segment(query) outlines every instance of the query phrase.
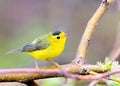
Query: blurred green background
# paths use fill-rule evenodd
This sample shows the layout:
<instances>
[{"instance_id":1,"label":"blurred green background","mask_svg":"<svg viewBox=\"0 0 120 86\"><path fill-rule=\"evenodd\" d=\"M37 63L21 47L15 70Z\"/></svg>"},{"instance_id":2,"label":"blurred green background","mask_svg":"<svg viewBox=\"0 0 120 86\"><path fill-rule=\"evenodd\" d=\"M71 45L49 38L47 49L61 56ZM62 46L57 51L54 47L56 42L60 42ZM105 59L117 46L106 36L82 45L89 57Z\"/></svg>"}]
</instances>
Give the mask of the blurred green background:
<instances>
[{"instance_id":1,"label":"blurred green background","mask_svg":"<svg viewBox=\"0 0 120 86\"><path fill-rule=\"evenodd\" d=\"M23 46L28 43L29 43L37 37L38 37L49 32L52 32L58 30L62 30L70 34L68 37L67 42L65 49L65 51L59 56L60 57L53 60L57 62L60 64L66 64L72 61L75 57L75 56L77 49L79 43L84 30L86 26L88 21L94 13L98 7L101 2L101 0L0 0L0 67L1 69L10 68L19 68L30 67L34 67L34 61L32 57L23 53L21 53L5 54L10 50L15 49ZM111 52L113 48L116 39L116 35L118 32L117 28L120 17L119 13L117 10L116 2L107 12L103 17L98 26L96 27L97 29L94 34L92 38L91 42L87 56L87 60L89 64L90 63L94 64L98 61L103 61L105 56L108 56ZM44 66L53 65L46 61L38 61L40 66L40 67Z\"/></svg>"}]
</instances>

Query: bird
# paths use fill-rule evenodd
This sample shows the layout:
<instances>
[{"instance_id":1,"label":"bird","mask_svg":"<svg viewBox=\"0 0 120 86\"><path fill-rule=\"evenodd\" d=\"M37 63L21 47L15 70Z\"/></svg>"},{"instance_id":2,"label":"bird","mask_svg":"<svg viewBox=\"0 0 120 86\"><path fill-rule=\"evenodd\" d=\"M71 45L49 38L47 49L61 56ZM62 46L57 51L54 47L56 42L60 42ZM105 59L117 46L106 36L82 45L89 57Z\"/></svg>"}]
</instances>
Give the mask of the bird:
<instances>
[{"instance_id":1,"label":"bird","mask_svg":"<svg viewBox=\"0 0 120 86\"><path fill-rule=\"evenodd\" d=\"M51 62L53 64L54 64L55 67L59 67L59 64L58 63L51 60L51 59L56 58L62 53L65 47L67 37L67 33L66 33L62 31L54 31L56 32L51 32L42 36L39 37L34 40L28 44L27 44L24 46L20 48L13 50L7 52L10 53L19 52L23 52L27 53L27 54L32 56L35 60L35 67L38 68L39 68L38 63L37 64L36 60L45 60Z\"/></svg>"}]
</instances>

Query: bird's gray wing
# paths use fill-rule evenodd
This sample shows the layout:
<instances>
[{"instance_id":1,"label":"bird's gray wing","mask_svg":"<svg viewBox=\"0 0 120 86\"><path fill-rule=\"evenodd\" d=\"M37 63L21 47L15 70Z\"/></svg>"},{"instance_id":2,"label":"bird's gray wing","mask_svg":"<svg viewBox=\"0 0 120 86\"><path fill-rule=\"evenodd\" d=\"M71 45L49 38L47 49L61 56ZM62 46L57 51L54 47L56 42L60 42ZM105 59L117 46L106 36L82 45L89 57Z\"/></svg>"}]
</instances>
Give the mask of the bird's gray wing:
<instances>
[{"instance_id":1,"label":"bird's gray wing","mask_svg":"<svg viewBox=\"0 0 120 86\"><path fill-rule=\"evenodd\" d=\"M29 52L37 50L41 50L44 49L50 45L46 44L43 44L39 45L27 44L29 45L25 45L21 50L21 52Z\"/></svg>"},{"instance_id":2,"label":"bird's gray wing","mask_svg":"<svg viewBox=\"0 0 120 86\"><path fill-rule=\"evenodd\" d=\"M37 50L41 50L46 48L50 45L48 44L44 44L37 46L39 45L28 44L26 45L21 48L20 48L13 50L8 51L7 54L11 53L20 52L31 52Z\"/></svg>"},{"instance_id":3,"label":"bird's gray wing","mask_svg":"<svg viewBox=\"0 0 120 86\"><path fill-rule=\"evenodd\" d=\"M21 49L21 52L28 52L41 49L41 47L39 46L37 46L30 44L26 45Z\"/></svg>"}]
</instances>

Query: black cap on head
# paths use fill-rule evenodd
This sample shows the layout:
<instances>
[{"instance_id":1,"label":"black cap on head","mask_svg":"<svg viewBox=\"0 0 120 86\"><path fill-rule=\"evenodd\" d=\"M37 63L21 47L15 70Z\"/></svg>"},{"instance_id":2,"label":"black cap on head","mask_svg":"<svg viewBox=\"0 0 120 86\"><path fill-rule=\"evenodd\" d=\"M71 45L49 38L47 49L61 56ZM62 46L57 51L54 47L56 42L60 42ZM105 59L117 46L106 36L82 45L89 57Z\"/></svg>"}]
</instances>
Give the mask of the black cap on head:
<instances>
[{"instance_id":1,"label":"black cap on head","mask_svg":"<svg viewBox=\"0 0 120 86\"><path fill-rule=\"evenodd\" d=\"M62 31L56 31L51 35L59 35L61 32Z\"/></svg>"}]
</instances>

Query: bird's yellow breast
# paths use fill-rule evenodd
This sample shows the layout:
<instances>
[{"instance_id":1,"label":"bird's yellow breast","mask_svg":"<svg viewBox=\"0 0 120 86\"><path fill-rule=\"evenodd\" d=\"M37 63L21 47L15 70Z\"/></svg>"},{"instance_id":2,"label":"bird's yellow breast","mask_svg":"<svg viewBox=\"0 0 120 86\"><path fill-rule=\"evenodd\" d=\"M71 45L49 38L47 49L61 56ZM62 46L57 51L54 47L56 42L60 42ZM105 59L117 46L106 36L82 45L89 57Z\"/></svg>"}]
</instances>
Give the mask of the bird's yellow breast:
<instances>
[{"instance_id":1,"label":"bird's yellow breast","mask_svg":"<svg viewBox=\"0 0 120 86\"><path fill-rule=\"evenodd\" d=\"M33 51L31 52L26 52L31 55L36 59L39 60L46 60L54 58L60 55L64 49L64 43L59 44L61 43L57 44L51 45L45 49Z\"/></svg>"},{"instance_id":2,"label":"bird's yellow breast","mask_svg":"<svg viewBox=\"0 0 120 86\"><path fill-rule=\"evenodd\" d=\"M47 43L50 45L42 49L38 50L36 50L28 52L27 53L33 56L35 59L40 60L46 60L58 57L62 52L64 49L64 48L66 41L66 34L63 32L56 32L46 37L46 43Z\"/></svg>"}]
</instances>

